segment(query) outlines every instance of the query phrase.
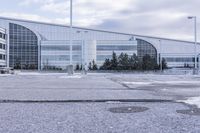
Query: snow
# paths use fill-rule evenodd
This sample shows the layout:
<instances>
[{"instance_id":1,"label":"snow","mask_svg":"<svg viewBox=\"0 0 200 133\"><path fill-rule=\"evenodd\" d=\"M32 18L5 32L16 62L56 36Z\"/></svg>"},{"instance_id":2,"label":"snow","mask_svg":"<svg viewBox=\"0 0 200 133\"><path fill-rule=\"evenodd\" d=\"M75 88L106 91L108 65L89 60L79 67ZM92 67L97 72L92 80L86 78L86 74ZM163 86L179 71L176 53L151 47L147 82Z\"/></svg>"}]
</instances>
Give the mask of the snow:
<instances>
[{"instance_id":1,"label":"snow","mask_svg":"<svg viewBox=\"0 0 200 133\"><path fill-rule=\"evenodd\" d=\"M148 81L146 82L123 82L121 83L132 85L144 85L159 84L199 84L200 82L198 81Z\"/></svg>"},{"instance_id":2,"label":"snow","mask_svg":"<svg viewBox=\"0 0 200 133\"><path fill-rule=\"evenodd\" d=\"M184 101L181 101L187 104L196 105L199 109L200 107L200 97L194 97L190 98Z\"/></svg>"},{"instance_id":3,"label":"snow","mask_svg":"<svg viewBox=\"0 0 200 133\"><path fill-rule=\"evenodd\" d=\"M64 79L79 79L83 77L80 75L70 75L72 76L67 75L66 76L62 76L59 78Z\"/></svg>"},{"instance_id":4,"label":"snow","mask_svg":"<svg viewBox=\"0 0 200 133\"><path fill-rule=\"evenodd\" d=\"M9 76L12 74L0 74L0 77L4 77Z\"/></svg>"},{"instance_id":5,"label":"snow","mask_svg":"<svg viewBox=\"0 0 200 133\"><path fill-rule=\"evenodd\" d=\"M27 76L46 76L59 75L67 75L67 73L47 73L33 72L20 72L16 73L16 75Z\"/></svg>"},{"instance_id":6,"label":"snow","mask_svg":"<svg viewBox=\"0 0 200 133\"><path fill-rule=\"evenodd\" d=\"M152 83L148 82L124 82L122 83L128 84L141 85L150 85Z\"/></svg>"},{"instance_id":7,"label":"snow","mask_svg":"<svg viewBox=\"0 0 200 133\"><path fill-rule=\"evenodd\" d=\"M20 73L16 73L16 75L23 76L61 76L58 78L67 79L78 79L82 78L82 75L80 74L69 75L66 73L47 73L33 72L18 72Z\"/></svg>"}]
</instances>

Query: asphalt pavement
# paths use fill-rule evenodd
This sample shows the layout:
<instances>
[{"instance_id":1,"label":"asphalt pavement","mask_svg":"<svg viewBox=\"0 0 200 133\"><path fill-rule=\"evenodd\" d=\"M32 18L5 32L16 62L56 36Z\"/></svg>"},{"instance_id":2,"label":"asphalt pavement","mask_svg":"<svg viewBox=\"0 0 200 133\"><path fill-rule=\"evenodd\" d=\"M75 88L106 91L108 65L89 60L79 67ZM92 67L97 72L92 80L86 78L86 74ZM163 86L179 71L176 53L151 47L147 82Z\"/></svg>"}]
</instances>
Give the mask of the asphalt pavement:
<instances>
[{"instance_id":1,"label":"asphalt pavement","mask_svg":"<svg viewBox=\"0 0 200 133\"><path fill-rule=\"evenodd\" d=\"M191 97L196 97L200 96L200 85L198 76L186 75L166 75L144 74L92 74L84 75L76 74L73 76L69 76L65 74L22 73L15 75L0 75L0 133L87 133L144 133L178 133L200 133L200 111L195 105L191 105L180 102Z\"/></svg>"}]
</instances>

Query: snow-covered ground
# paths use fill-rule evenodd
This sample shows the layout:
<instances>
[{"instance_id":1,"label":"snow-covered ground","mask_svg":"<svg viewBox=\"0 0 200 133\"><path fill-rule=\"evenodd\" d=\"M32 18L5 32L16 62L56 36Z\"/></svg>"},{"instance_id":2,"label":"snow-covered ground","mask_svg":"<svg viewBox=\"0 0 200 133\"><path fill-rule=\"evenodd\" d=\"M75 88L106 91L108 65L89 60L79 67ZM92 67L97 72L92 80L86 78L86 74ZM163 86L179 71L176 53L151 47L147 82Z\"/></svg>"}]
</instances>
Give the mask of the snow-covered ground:
<instances>
[{"instance_id":1,"label":"snow-covered ground","mask_svg":"<svg viewBox=\"0 0 200 133\"><path fill-rule=\"evenodd\" d=\"M154 85L153 86L161 84L160 85L162 84L173 85L181 84L182 85L186 84L187 85L192 84L190 85L196 84L200 84L200 81L190 81L184 80L180 80L178 81L147 81L139 82L141 81L133 82L121 82L124 84L133 86L137 87L144 86L150 86Z\"/></svg>"},{"instance_id":2,"label":"snow-covered ground","mask_svg":"<svg viewBox=\"0 0 200 133\"><path fill-rule=\"evenodd\" d=\"M196 105L199 109L200 107L200 97L192 97L186 100L182 101L183 102L187 104Z\"/></svg>"},{"instance_id":3,"label":"snow-covered ground","mask_svg":"<svg viewBox=\"0 0 200 133\"><path fill-rule=\"evenodd\" d=\"M83 77L84 77L84 75L78 74L73 74L75 75L70 75L60 76L60 78L67 79L79 79Z\"/></svg>"}]
</instances>

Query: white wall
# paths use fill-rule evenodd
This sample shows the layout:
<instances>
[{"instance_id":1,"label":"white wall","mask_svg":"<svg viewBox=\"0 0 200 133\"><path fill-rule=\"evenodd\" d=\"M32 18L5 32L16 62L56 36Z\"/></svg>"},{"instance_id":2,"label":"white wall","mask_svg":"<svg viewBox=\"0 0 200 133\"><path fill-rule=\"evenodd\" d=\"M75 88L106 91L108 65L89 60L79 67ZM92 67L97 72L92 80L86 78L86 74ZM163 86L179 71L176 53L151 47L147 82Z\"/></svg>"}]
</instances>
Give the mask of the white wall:
<instances>
[{"instance_id":1,"label":"white wall","mask_svg":"<svg viewBox=\"0 0 200 133\"><path fill-rule=\"evenodd\" d=\"M6 60L0 60L0 66L6 66ZM6 50L2 49L0 49L0 54L7 55L6 52ZM6 44L6 40L1 38L0 39L0 43L7 45ZM2 28L0 28L0 32L4 34L6 34L6 30ZM7 47L7 46L6 45L6 47Z\"/></svg>"}]
</instances>

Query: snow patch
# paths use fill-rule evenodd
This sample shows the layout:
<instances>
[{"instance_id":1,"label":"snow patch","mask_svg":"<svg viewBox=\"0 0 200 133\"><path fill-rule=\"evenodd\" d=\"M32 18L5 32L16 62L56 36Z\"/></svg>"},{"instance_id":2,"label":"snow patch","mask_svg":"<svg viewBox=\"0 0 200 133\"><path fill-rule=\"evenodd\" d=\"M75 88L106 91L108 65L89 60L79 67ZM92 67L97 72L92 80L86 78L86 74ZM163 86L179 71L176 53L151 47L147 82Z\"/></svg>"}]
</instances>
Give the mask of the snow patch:
<instances>
[{"instance_id":1,"label":"snow patch","mask_svg":"<svg viewBox=\"0 0 200 133\"><path fill-rule=\"evenodd\" d=\"M124 84L135 85L149 85L153 83L149 82L123 82Z\"/></svg>"},{"instance_id":2,"label":"snow patch","mask_svg":"<svg viewBox=\"0 0 200 133\"><path fill-rule=\"evenodd\" d=\"M194 97L190 98L184 101L181 101L187 104L196 105L199 109L200 107L200 97Z\"/></svg>"},{"instance_id":3,"label":"snow patch","mask_svg":"<svg viewBox=\"0 0 200 133\"><path fill-rule=\"evenodd\" d=\"M43 75L43 74L35 72L29 72L25 73L21 72L18 72L15 74L19 75L32 76L36 76L34 75L38 76Z\"/></svg>"},{"instance_id":4,"label":"snow patch","mask_svg":"<svg viewBox=\"0 0 200 133\"><path fill-rule=\"evenodd\" d=\"M83 77L80 75L73 75L71 76L62 76L59 78L66 79L79 79Z\"/></svg>"},{"instance_id":5,"label":"snow patch","mask_svg":"<svg viewBox=\"0 0 200 133\"><path fill-rule=\"evenodd\" d=\"M198 81L149 81L151 82L148 81L146 82L123 82L124 84L133 85L144 85L159 84L200 84L200 82Z\"/></svg>"},{"instance_id":6,"label":"snow patch","mask_svg":"<svg viewBox=\"0 0 200 133\"><path fill-rule=\"evenodd\" d=\"M161 83L168 84L199 84L200 82L198 81L156 81L153 83L163 84Z\"/></svg>"},{"instance_id":7,"label":"snow patch","mask_svg":"<svg viewBox=\"0 0 200 133\"><path fill-rule=\"evenodd\" d=\"M12 74L0 74L0 77L4 77L9 76Z\"/></svg>"}]
</instances>

